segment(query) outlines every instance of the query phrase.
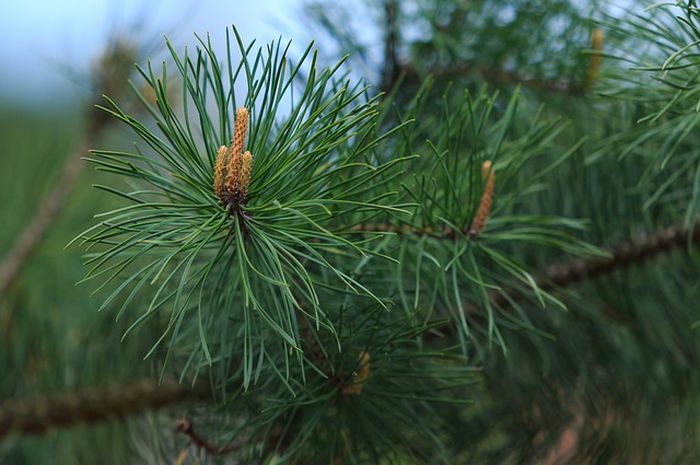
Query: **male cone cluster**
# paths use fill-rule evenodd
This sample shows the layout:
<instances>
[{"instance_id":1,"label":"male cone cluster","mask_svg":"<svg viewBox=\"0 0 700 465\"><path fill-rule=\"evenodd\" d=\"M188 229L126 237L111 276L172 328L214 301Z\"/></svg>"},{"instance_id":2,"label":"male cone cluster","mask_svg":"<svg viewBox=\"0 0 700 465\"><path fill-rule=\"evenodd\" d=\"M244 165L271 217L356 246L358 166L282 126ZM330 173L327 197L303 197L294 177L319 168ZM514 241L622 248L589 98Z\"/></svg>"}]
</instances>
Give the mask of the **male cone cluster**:
<instances>
[{"instance_id":1,"label":"male cone cluster","mask_svg":"<svg viewBox=\"0 0 700 465\"><path fill-rule=\"evenodd\" d=\"M236 111L233 139L230 147L222 146L218 149L214 171L214 190L222 205L229 209L235 209L245 204L247 196L253 162L253 157L250 151L244 151L246 135L248 130L249 114L245 107L241 107Z\"/></svg>"}]
</instances>

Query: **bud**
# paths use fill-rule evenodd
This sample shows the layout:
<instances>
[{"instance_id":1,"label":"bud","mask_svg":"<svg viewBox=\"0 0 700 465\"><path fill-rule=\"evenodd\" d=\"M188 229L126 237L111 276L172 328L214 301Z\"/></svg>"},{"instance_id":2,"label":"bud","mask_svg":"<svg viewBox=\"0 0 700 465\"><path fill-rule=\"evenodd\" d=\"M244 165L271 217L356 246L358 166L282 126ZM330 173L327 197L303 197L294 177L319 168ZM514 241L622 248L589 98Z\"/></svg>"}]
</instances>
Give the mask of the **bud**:
<instances>
[{"instance_id":1,"label":"bud","mask_svg":"<svg viewBox=\"0 0 700 465\"><path fill-rule=\"evenodd\" d=\"M240 176L239 182L242 195L247 195L250 178L251 173L253 164L253 157L250 151L246 151L242 156Z\"/></svg>"},{"instance_id":2,"label":"bud","mask_svg":"<svg viewBox=\"0 0 700 465\"><path fill-rule=\"evenodd\" d=\"M241 156L240 152L235 152L229 148L228 153L228 163L227 172L225 180L225 193L233 194L236 190L238 183L239 176L241 167Z\"/></svg>"},{"instance_id":3,"label":"bud","mask_svg":"<svg viewBox=\"0 0 700 465\"><path fill-rule=\"evenodd\" d=\"M243 152L245 145L245 141L248 127L249 117L248 111L245 107L241 107L236 111L234 133L231 148L232 153L240 154Z\"/></svg>"},{"instance_id":4,"label":"bud","mask_svg":"<svg viewBox=\"0 0 700 465\"><path fill-rule=\"evenodd\" d=\"M370 369L370 353L362 351L359 355L359 365L357 371L353 375L350 383L343 386L342 391L343 395L358 395L362 393L363 385L368 380Z\"/></svg>"},{"instance_id":5,"label":"bud","mask_svg":"<svg viewBox=\"0 0 700 465\"><path fill-rule=\"evenodd\" d=\"M221 146L218 151L215 162L214 179L214 189L217 196L221 198L224 191L224 180L225 176L227 159L228 149L226 146Z\"/></svg>"},{"instance_id":6,"label":"bud","mask_svg":"<svg viewBox=\"0 0 700 465\"><path fill-rule=\"evenodd\" d=\"M233 192L238 186L241 169L241 155L244 148L249 116L247 109L242 107L237 110L235 119L234 132L232 143L229 153L229 162L228 171L226 179L226 189Z\"/></svg>"},{"instance_id":7,"label":"bud","mask_svg":"<svg viewBox=\"0 0 700 465\"><path fill-rule=\"evenodd\" d=\"M483 163L481 170L482 177L486 179L485 187L470 229L469 234L472 239L478 238L485 226L490 213L492 203L495 184L495 169L492 168L492 163L488 160Z\"/></svg>"},{"instance_id":8,"label":"bud","mask_svg":"<svg viewBox=\"0 0 700 465\"><path fill-rule=\"evenodd\" d=\"M604 38L602 30L599 28L595 28L592 33L591 45L591 49L595 51L591 56L588 71L586 77L586 88L590 89L599 75L602 67L603 57L597 53L602 51Z\"/></svg>"}]
</instances>

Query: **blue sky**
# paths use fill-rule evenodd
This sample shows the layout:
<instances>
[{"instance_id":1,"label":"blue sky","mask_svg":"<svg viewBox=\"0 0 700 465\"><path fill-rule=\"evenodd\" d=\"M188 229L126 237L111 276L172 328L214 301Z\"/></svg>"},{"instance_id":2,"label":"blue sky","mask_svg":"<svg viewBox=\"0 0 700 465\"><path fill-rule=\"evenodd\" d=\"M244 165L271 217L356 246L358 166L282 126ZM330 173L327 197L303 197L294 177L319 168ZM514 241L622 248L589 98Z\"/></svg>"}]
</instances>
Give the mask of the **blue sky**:
<instances>
[{"instance_id":1,"label":"blue sky","mask_svg":"<svg viewBox=\"0 0 700 465\"><path fill-rule=\"evenodd\" d=\"M259 0L255 1L223 0L28 0L9 0L3 3L0 23L0 100L24 103L60 102L81 94L80 86L72 83L65 68L84 75L114 29L128 30L135 20L144 19L149 36L168 34L176 44L194 43L193 33L211 33L215 43L223 41L225 27L234 23L246 40L256 39L260 43L268 42L281 36L285 38L300 37L300 46L309 39L300 27L300 0Z\"/></svg>"}]
</instances>

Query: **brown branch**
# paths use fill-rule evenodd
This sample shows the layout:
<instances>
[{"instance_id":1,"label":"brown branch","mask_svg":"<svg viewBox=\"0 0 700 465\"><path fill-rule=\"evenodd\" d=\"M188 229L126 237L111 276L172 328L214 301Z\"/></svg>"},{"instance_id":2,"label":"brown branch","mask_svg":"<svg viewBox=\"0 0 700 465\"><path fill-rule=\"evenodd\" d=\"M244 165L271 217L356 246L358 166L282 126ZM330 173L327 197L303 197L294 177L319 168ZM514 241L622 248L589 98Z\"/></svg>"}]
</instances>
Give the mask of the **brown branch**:
<instances>
[{"instance_id":1,"label":"brown branch","mask_svg":"<svg viewBox=\"0 0 700 465\"><path fill-rule=\"evenodd\" d=\"M55 184L39 202L33 217L18 236L0 265L0 297L4 294L16 279L29 258L50 227L56 220L62 211L70 195L77 183L84 168L83 156L94 146L109 125L111 120L105 116L107 114L91 107L88 112L88 122L83 139L79 145L77 150L67 157Z\"/></svg>"},{"instance_id":2,"label":"brown branch","mask_svg":"<svg viewBox=\"0 0 700 465\"><path fill-rule=\"evenodd\" d=\"M208 399L209 393L202 389L195 390L174 381L165 381L160 384L150 379L144 379L130 384L63 392L31 399L21 399L6 401L0 405L0 439L10 434L21 434L28 435L45 433L53 428L63 428L81 424L89 424L116 418L122 418L148 410L156 410L172 406L181 402Z\"/></svg>"},{"instance_id":3,"label":"brown branch","mask_svg":"<svg viewBox=\"0 0 700 465\"><path fill-rule=\"evenodd\" d=\"M623 270L633 265L641 265L647 260L672 250L692 244L696 245L700 244L700 217L689 228L680 223L649 234L643 234L628 240L613 245L607 248L608 256L603 258L577 258L564 262L550 265L539 275L535 275L535 281L539 289L545 291L552 291L572 286L588 279L595 279L618 270ZM389 224L365 224L356 226L354 230L360 232L387 232L402 235L431 236L438 239L453 240L464 238L471 240L465 231L459 232L446 228L440 231L429 228L417 228L409 226L396 226ZM488 295L490 302L498 308L507 308L512 301L521 302L528 297L520 288L506 287L499 292L491 291ZM474 321L482 321L485 317L483 309L474 302L463 302L463 309ZM448 325L424 336L427 342L438 335L446 335L451 331Z\"/></svg>"},{"instance_id":4,"label":"brown branch","mask_svg":"<svg viewBox=\"0 0 700 465\"><path fill-rule=\"evenodd\" d=\"M566 287L576 284L585 279L592 279L604 274L636 264L641 264L646 260L660 254L691 243L700 244L700 217L689 228L681 224L676 225L659 230L651 234L644 234L613 245L607 248L609 256L602 258L578 258L546 267L537 282L539 289L548 290ZM469 238L468 228L458 232L450 228L434 229L429 227L419 228L407 225L398 226L386 223L360 224L351 229L356 232L373 232L392 233L400 235L430 236L437 239L454 240L461 238ZM499 300L495 303L505 303L505 300Z\"/></svg>"},{"instance_id":5,"label":"brown branch","mask_svg":"<svg viewBox=\"0 0 700 465\"><path fill-rule=\"evenodd\" d=\"M138 60L138 50L122 37L115 37L106 47L91 75L93 91L91 100L86 109L87 122L82 139L76 151L68 155L55 184L39 202L33 217L17 237L0 264L0 297L6 292L17 278L25 264L52 224L57 220L79 179L85 164L81 158L96 144L110 125L117 121L107 113L94 107L94 102L97 102L103 93L119 99L127 88L126 83L133 69L133 63Z\"/></svg>"},{"instance_id":6,"label":"brown branch","mask_svg":"<svg viewBox=\"0 0 700 465\"><path fill-rule=\"evenodd\" d=\"M512 85L518 85L538 92L559 93L577 96L584 94L586 89L583 85L566 80L558 79L543 80L538 78L522 76L516 73L496 68L488 68L464 63L458 65L447 67L439 67L430 70L428 74L434 77L444 79L449 79L462 78L472 76L476 76L492 83ZM419 77L422 73L414 67L412 63L403 63L400 67L401 72L406 76L410 76Z\"/></svg>"},{"instance_id":7,"label":"brown branch","mask_svg":"<svg viewBox=\"0 0 700 465\"><path fill-rule=\"evenodd\" d=\"M614 271L624 269L632 265L636 265L665 252L691 244L700 244L700 219L698 219L688 228L681 224L676 225L660 230L648 235L640 235L633 239L616 244L609 248L610 257L585 260L580 258L565 263L552 265L547 268L544 274L545 278L539 286L545 290L571 286L585 279L592 279Z\"/></svg>"},{"instance_id":8,"label":"brown branch","mask_svg":"<svg viewBox=\"0 0 700 465\"><path fill-rule=\"evenodd\" d=\"M78 181L83 165L81 158L93 144L94 138L91 133L79 146L78 150L68 156L57 181L54 186L40 201L32 219L16 238L14 243L0 265L0 296L4 294L16 279L24 265L51 225L55 221L62 210L70 193Z\"/></svg>"},{"instance_id":9,"label":"brown branch","mask_svg":"<svg viewBox=\"0 0 700 465\"><path fill-rule=\"evenodd\" d=\"M596 279L612 272L625 269L633 265L641 265L647 260L676 248L680 248L690 244L700 244L700 217L689 229L681 224L659 230L651 234L643 234L629 240L621 242L607 248L609 256L604 258L578 258L546 267L541 276L535 280L540 290L549 291L569 287L588 279ZM520 290L508 288L498 293L490 293L490 298L493 303L501 307L508 306L510 300L520 301L525 297Z\"/></svg>"}]
</instances>

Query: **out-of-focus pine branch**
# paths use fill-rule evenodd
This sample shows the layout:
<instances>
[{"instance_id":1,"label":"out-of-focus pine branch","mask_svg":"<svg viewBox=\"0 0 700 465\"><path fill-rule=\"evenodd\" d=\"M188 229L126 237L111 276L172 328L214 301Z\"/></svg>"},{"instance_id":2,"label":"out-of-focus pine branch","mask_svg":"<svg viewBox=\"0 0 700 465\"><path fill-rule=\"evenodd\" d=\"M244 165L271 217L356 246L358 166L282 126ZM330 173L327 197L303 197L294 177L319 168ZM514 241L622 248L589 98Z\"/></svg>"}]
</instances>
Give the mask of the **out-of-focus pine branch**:
<instances>
[{"instance_id":1,"label":"out-of-focus pine branch","mask_svg":"<svg viewBox=\"0 0 700 465\"><path fill-rule=\"evenodd\" d=\"M575 96L583 95L587 89L585 85L572 81L561 79L545 80L533 77L527 77L514 72L503 69L478 66L466 63L445 67L440 67L430 70L430 75L435 78L448 81L472 78L479 78L491 83L498 85L520 86L537 92L560 93ZM399 72L408 77L412 77L419 81L422 79L417 69L410 62L400 64Z\"/></svg>"},{"instance_id":2,"label":"out-of-focus pine branch","mask_svg":"<svg viewBox=\"0 0 700 465\"><path fill-rule=\"evenodd\" d=\"M0 404L0 438L12 434L32 435L45 433L52 429L69 427L80 424L91 424L107 420L121 418L151 410L166 408L180 403L208 399L209 395L206 389L193 389L170 380L159 383L150 379L144 379L139 381L113 385L101 388L83 389L68 391L36 398L10 400Z\"/></svg>"},{"instance_id":3,"label":"out-of-focus pine branch","mask_svg":"<svg viewBox=\"0 0 700 465\"><path fill-rule=\"evenodd\" d=\"M608 250L610 254L609 258L588 260L578 258L565 263L551 265L546 269L545 278L540 287L547 289L552 289L571 286L587 278L593 279L612 272L621 270L633 265L639 265L651 258L678 248L700 243L700 220L696 220L690 227L681 224L668 227L647 235L643 235L611 246Z\"/></svg>"},{"instance_id":4,"label":"out-of-focus pine branch","mask_svg":"<svg viewBox=\"0 0 700 465\"><path fill-rule=\"evenodd\" d=\"M15 280L36 247L41 241L51 225L57 219L80 176L84 164L81 157L85 155L107 126L107 121L103 120L99 123L89 125L93 128L86 133L77 150L69 155L55 184L40 201L32 219L16 238L10 250L5 256L0 266L0 295L4 294Z\"/></svg>"},{"instance_id":5,"label":"out-of-focus pine branch","mask_svg":"<svg viewBox=\"0 0 700 465\"><path fill-rule=\"evenodd\" d=\"M54 185L39 202L32 218L18 235L10 249L0 263L0 297L4 294L16 280L22 269L53 223L57 220L80 177L85 165L82 159L97 143L114 120L105 113L93 107L103 93L111 95L123 95L127 79L133 68L133 64L137 59L137 48L125 41L118 39L111 42L97 63L91 77L92 95L85 112L86 120L83 136L76 150L69 154Z\"/></svg>"}]
</instances>

